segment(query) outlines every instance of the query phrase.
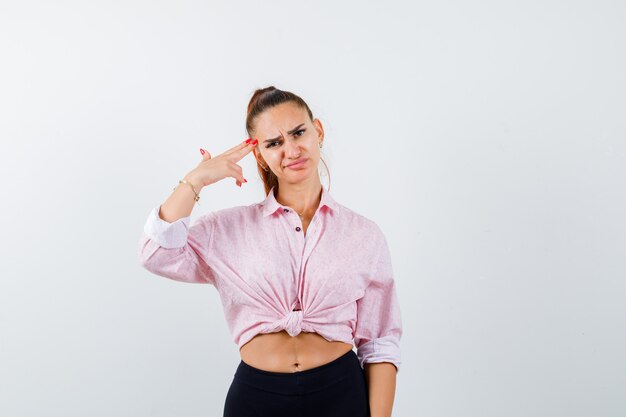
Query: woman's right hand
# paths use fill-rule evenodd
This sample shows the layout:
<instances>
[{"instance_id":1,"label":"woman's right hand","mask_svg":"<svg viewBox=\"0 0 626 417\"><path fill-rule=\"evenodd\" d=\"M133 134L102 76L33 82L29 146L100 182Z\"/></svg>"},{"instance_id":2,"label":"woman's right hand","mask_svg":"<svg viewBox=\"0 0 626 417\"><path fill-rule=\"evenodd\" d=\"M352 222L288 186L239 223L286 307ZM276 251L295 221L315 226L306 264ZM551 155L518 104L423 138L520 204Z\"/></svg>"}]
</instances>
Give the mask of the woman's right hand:
<instances>
[{"instance_id":1,"label":"woman's right hand","mask_svg":"<svg viewBox=\"0 0 626 417\"><path fill-rule=\"evenodd\" d=\"M247 181L243 175L241 166L237 164L243 157L253 150L258 143L258 140L249 139L213 158L208 151L201 149L204 153L201 162L186 176L194 185L198 185L202 187L215 183L227 177L234 177L238 186Z\"/></svg>"}]
</instances>

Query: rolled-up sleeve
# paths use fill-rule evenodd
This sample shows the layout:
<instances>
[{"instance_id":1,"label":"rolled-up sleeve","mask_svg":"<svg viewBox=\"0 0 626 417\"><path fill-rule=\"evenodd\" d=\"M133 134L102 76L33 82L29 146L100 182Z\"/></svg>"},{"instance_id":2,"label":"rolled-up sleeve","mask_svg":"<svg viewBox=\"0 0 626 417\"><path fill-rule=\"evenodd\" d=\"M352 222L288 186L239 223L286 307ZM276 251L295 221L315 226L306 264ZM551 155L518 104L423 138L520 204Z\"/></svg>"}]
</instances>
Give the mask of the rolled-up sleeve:
<instances>
[{"instance_id":1,"label":"rolled-up sleeve","mask_svg":"<svg viewBox=\"0 0 626 417\"><path fill-rule=\"evenodd\" d=\"M215 276L207 261L208 254L210 254L213 237L214 220L212 213L201 216L190 226L190 216L184 217L170 223L159 217L160 205L151 210L146 221L139 241L138 250L139 262L147 270L157 275L179 281L193 283L207 283L215 285Z\"/></svg>"},{"instance_id":2,"label":"rolled-up sleeve","mask_svg":"<svg viewBox=\"0 0 626 417\"><path fill-rule=\"evenodd\" d=\"M365 291L363 297L357 300L357 321L354 339L357 350L357 355L362 368L368 363L388 362L394 364L398 373L401 365L400 342L402 334L402 324L400 307L397 294L390 254L386 240L383 234L374 265L372 279Z\"/></svg>"}]
</instances>

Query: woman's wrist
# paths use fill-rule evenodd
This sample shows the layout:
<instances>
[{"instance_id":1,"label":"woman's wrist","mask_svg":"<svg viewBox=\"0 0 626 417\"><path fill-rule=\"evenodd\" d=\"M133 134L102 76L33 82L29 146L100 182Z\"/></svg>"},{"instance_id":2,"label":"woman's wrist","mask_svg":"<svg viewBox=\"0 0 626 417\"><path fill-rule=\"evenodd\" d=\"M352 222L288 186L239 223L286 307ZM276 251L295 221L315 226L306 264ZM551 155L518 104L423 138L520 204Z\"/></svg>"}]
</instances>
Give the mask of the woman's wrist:
<instances>
[{"instance_id":1,"label":"woman's wrist","mask_svg":"<svg viewBox=\"0 0 626 417\"><path fill-rule=\"evenodd\" d=\"M193 171L183 177L183 181L184 180L188 182L192 185L196 192L200 192L204 186L202 182L198 177L194 175Z\"/></svg>"}]
</instances>

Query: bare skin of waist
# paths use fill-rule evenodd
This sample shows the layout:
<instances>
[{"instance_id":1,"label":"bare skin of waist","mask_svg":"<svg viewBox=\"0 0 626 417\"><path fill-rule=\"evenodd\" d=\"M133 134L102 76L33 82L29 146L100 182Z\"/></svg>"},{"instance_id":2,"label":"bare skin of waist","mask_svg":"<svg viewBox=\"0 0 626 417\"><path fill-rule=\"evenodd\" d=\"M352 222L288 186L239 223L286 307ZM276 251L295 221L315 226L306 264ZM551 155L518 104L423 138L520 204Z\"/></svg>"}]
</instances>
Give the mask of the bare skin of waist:
<instances>
[{"instance_id":1,"label":"bare skin of waist","mask_svg":"<svg viewBox=\"0 0 626 417\"><path fill-rule=\"evenodd\" d=\"M274 372L290 373L297 372L317 367L333 361L351 350L354 345L336 341L330 342L317 333L302 332L295 336L291 336L285 330L275 333L259 334L241 347L240 352L241 359L247 364L258 369Z\"/></svg>"}]
</instances>

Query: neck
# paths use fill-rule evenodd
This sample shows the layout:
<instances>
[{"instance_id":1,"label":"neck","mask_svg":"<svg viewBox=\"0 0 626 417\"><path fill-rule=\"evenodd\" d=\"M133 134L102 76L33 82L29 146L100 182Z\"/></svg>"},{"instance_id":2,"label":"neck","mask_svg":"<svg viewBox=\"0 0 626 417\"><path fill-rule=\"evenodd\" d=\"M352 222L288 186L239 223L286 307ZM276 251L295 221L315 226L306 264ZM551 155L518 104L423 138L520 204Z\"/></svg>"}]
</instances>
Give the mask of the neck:
<instances>
[{"instance_id":1,"label":"neck","mask_svg":"<svg viewBox=\"0 0 626 417\"><path fill-rule=\"evenodd\" d=\"M287 184L283 183L279 184L278 190L274 197L280 204L291 208L303 217L309 217L313 215L319 206L321 198L322 186L317 177L317 181L309 183Z\"/></svg>"}]
</instances>

